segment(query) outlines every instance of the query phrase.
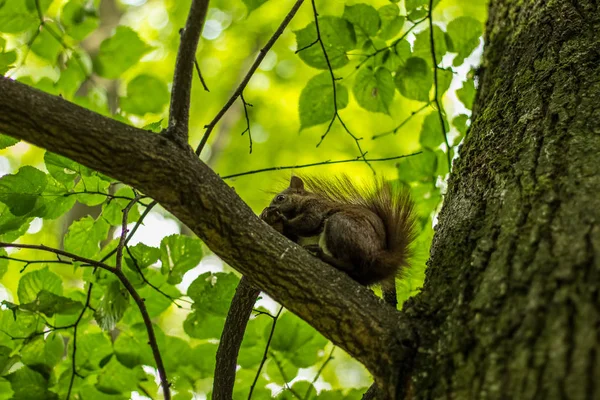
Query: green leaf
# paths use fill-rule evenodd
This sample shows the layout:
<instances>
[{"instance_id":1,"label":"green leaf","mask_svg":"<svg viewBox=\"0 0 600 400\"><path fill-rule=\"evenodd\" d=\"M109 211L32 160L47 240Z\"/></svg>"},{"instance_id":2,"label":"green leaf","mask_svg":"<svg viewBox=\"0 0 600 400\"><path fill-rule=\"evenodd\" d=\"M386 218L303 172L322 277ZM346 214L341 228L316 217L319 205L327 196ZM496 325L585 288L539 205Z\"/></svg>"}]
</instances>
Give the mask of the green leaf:
<instances>
[{"instance_id":1,"label":"green leaf","mask_svg":"<svg viewBox=\"0 0 600 400\"><path fill-rule=\"evenodd\" d=\"M55 219L63 215L72 208L76 200L74 196L65 196L67 192L64 186L63 186L54 179L50 178L43 193L41 198L38 201L34 210L28 215L32 216L41 217L45 219Z\"/></svg>"},{"instance_id":2,"label":"green leaf","mask_svg":"<svg viewBox=\"0 0 600 400\"><path fill-rule=\"evenodd\" d=\"M3 134L0 134L0 150L3 149L10 147L20 142L19 141L19 140Z\"/></svg>"},{"instance_id":3,"label":"green leaf","mask_svg":"<svg viewBox=\"0 0 600 400\"><path fill-rule=\"evenodd\" d=\"M68 98L72 98L80 87L82 83L86 80L87 75L91 72L82 62L78 62L79 53L74 53L67 61L64 69L62 69L60 76L55 86L57 92L64 97Z\"/></svg>"},{"instance_id":4,"label":"green leaf","mask_svg":"<svg viewBox=\"0 0 600 400\"><path fill-rule=\"evenodd\" d=\"M7 33L18 33L30 30L36 29L40 23L36 7L34 0L5 0L0 2L0 32ZM50 0L40 0L39 3L42 13L46 10L52 1Z\"/></svg>"},{"instance_id":5,"label":"green leaf","mask_svg":"<svg viewBox=\"0 0 600 400\"><path fill-rule=\"evenodd\" d=\"M162 127L163 118L161 120L147 124L142 129L157 133L161 132L163 128Z\"/></svg>"},{"instance_id":6,"label":"green leaf","mask_svg":"<svg viewBox=\"0 0 600 400\"><path fill-rule=\"evenodd\" d=\"M99 53L95 60L94 66L96 71L100 76L111 79L115 79L132 66L139 62L142 56L151 49L145 42L141 40L136 32L130 28L125 26L118 26L114 35L104 40L100 46Z\"/></svg>"},{"instance_id":7,"label":"green leaf","mask_svg":"<svg viewBox=\"0 0 600 400\"><path fill-rule=\"evenodd\" d=\"M129 293L118 280L113 280L108 286L102 298L101 302L94 315L95 320L102 329L108 331L112 330L121 319L129 306Z\"/></svg>"},{"instance_id":8,"label":"green leaf","mask_svg":"<svg viewBox=\"0 0 600 400\"><path fill-rule=\"evenodd\" d=\"M340 68L349 62L346 52L355 48L356 44L356 37L351 24L346 20L342 18L330 16L319 17L319 26L322 40L328 56L332 69ZM312 22L304 28L295 32L296 36L298 53L301 59L310 66L320 69L327 69L328 67L320 44L315 42L317 38L315 23Z\"/></svg>"},{"instance_id":9,"label":"green leaf","mask_svg":"<svg viewBox=\"0 0 600 400\"><path fill-rule=\"evenodd\" d=\"M148 341L147 332L144 324L136 324L129 329L120 333L114 343L114 350L118 360L122 364L127 367L132 368L138 365L154 365L154 360L150 346L148 346ZM167 351L163 353L163 358L164 357L171 352Z\"/></svg>"},{"instance_id":10,"label":"green leaf","mask_svg":"<svg viewBox=\"0 0 600 400\"><path fill-rule=\"evenodd\" d=\"M33 302L37 298L37 294L43 290L58 296L62 295L62 281L60 277L54 273L50 271L48 267L30 272L23 275L19 281L18 289L17 291L19 300L21 304Z\"/></svg>"},{"instance_id":11,"label":"green leaf","mask_svg":"<svg viewBox=\"0 0 600 400\"><path fill-rule=\"evenodd\" d=\"M228 310L236 287L239 281L236 275L223 273L204 273L197 278L190 286L187 294L194 302L193 308L194 312L188 315L184 323L184 329L186 333L192 337L206 339L220 337Z\"/></svg>"},{"instance_id":12,"label":"green leaf","mask_svg":"<svg viewBox=\"0 0 600 400\"><path fill-rule=\"evenodd\" d=\"M81 178L74 188L74 192L87 192L84 194L80 194L76 196L78 201L89 206L95 206L101 204L107 200L107 196L103 195L108 193L110 182L106 181L100 175L84 176L82 174Z\"/></svg>"},{"instance_id":13,"label":"green leaf","mask_svg":"<svg viewBox=\"0 0 600 400\"><path fill-rule=\"evenodd\" d=\"M464 16L455 19L448 24L447 28L447 32L451 40L453 51L458 53L453 62L454 67L455 66L461 65L466 57L467 57L472 53L474 49L478 47L483 30L482 25L479 21L473 18Z\"/></svg>"},{"instance_id":14,"label":"green leaf","mask_svg":"<svg viewBox=\"0 0 600 400\"><path fill-rule=\"evenodd\" d=\"M425 117L422 127L419 140L421 145L426 148L435 149L444 142L444 134L448 132L448 127L447 122L444 118L444 124L445 132L442 132L438 111L433 111Z\"/></svg>"},{"instance_id":15,"label":"green leaf","mask_svg":"<svg viewBox=\"0 0 600 400\"><path fill-rule=\"evenodd\" d=\"M192 349L191 359L194 365L199 371L201 378L208 378L214 376L214 371L216 360L217 345L212 343L208 343L204 344L200 344Z\"/></svg>"},{"instance_id":16,"label":"green leaf","mask_svg":"<svg viewBox=\"0 0 600 400\"><path fill-rule=\"evenodd\" d=\"M474 81L471 77L468 80L464 82L462 87L456 91L457 98L464 104L467 109L472 110L473 104L474 99L476 91Z\"/></svg>"},{"instance_id":17,"label":"green leaf","mask_svg":"<svg viewBox=\"0 0 600 400\"><path fill-rule=\"evenodd\" d=\"M158 248L148 246L142 243L139 243L134 246L129 247L129 251L134 258L137 264L140 269L144 269L153 264L157 262L161 254L161 250ZM137 271L133 262L129 256L130 255L126 253L125 260L132 270Z\"/></svg>"},{"instance_id":18,"label":"green leaf","mask_svg":"<svg viewBox=\"0 0 600 400\"><path fill-rule=\"evenodd\" d=\"M3 75L10 69L14 66L13 64L16 60L17 59L17 55L15 51L9 51L7 52L0 52L0 75Z\"/></svg>"},{"instance_id":19,"label":"green leaf","mask_svg":"<svg viewBox=\"0 0 600 400\"><path fill-rule=\"evenodd\" d=\"M69 228L67 233L64 238L64 247L66 251L76 254L82 257L93 258L100 249L99 242L107 238L109 229L109 225L102 217L95 220L89 215L77 221L73 222Z\"/></svg>"},{"instance_id":20,"label":"green leaf","mask_svg":"<svg viewBox=\"0 0 600 400\"><path fill-rule=\"evenodd\" d=\"M126 112L143 116L147 113L161 113L168 102L169 97L169 93L166 82L156 77L143 74L137 76L128 83L127 90L127 96L121 97L120 102L122 110Z\"/></svg>"},{"instance_id":21,"label":"green leaf","mask_svg":"<svg viewBox=\"0 0 600 400\"><path fill-rule=\"evenodd\" d=\"M63 357L65 346L62 336L52 331L45 340L43 336L37 336L27 343L21 351L21 359L23 363L32 369L41 373L45 376L49 376L53 368L60 362Z\"/></svg>"},{"instance_id":22,"label":"green leaf","mask_svg":"<svg viewBox=\"0 0 600 400\"><path fill-rule=\"evenodd\" d=\"M379 14L375 8L367 4L361 3L349 6L345 6L344 10L343 17L354 25L355 31L359 31L368 36L375 36L377 33L381 24Z\"/></svg>"},{"instance_id":23,"label":"green leaf","mask_svg":"<svg viewBox=\"0 0 600 400\"><path fill-rule=\"evenodd\" d=\"M292 313L286 312L280 316L277 322L276 329L271 342L271 349L284 353L287 359L291 361L294 365L300 368L306 368L315 364L319 358L319 352L327 344L327 340L308 324ZM270 327L267 327L264 333L266 338L270 333Z\"/></svg>"},{"instance_id":24,"label":"green leaf","mask_svg":"<svg viewBox=\"0 0 600 400\"><path fill-rule=\"evenodd\" d=\"M404 25L405 21L405 17L399 15L399 7L395 4L392 3L379 8L378 13L381 20L381 29L379 35L379 37L385 40L391 39L397 35L400 31Z\"/></svg>"},{"instance_id":25,"label":"green leaf","mask_svg":"<svg viewBox=\"0 0 600 400\"><path fill-rule=\"evenodd\" d=\"M461 114L457 116L452 120L452 125L458 130L460 134L459 137L455 138L453 145L457 145L462 139L466 134L468 127L467 123L468 123L469 118L470 117L465 114Z\"/></svg>"},{"instance_id":26,"label":"green leaf","mask_svg":"<svg viewBox=\"0 0 600 400\"><path fill-rule=\"evenodd\" d=\"M70 0L64 7L61 14L61 23L68 35L77 40L82 40L96 29L100 24L96 10L93 7L93 2L81 0Z\"/></svg>"},{"instance_id":27,"label":"green leaf","mask_svg":"<svg viewBox=\"0 0 600 400\"><path fill-rule=\"evenodd\" d=\"M0 259L0 279L1 279L8 269L8 265L9 261L7 259L1 258ZM3 248L1 249L0 250L0 257L7 257L8 255L6 251L7 250ZM0 367L0 371L1 373L1 369Z\"/></svg>"},{"instance_id":28,"label":"green leaf","mask_svg":"<svg viewBox=\"0 0 600 400\"><path fill-rule=\"evenodd\" d=\"M353 90L354 95L360 106L369 111L377 112L381 112L389 115L389 107L393 100L395 92L394 81L390 71L385 68L380 68L375 71L369 68L362 68L358 73L355 79Z\"/></svg>"},{"instance_id":29,"label":"green leaf","mask_svg":"<svg viewBox=\"0 0 600 400\"><path fill-rule=\"evenodd\" d=\"M83 335L78 335L77 341L76 364L79 372L88 371L97 371L100 367L100 363L113 353L112 343L105 333L97 332L87 332ZM69 348L69 353L72 354L72 341L70 341Z\"/></svg>"},{"instance_id":30,"label":"green leaf","mask_svg":"<svg viewBox=\"0 0 600 400\"><path fill-rule=\"evenodd\" d=\"M34 312L40 312L50 317L57 313L68 314L72 314L82 310L83 304L68 298L57 295L44 289L42 289L37 295L34 301L20 305L21 309Z\"/></svg>"},{"instance_id":31,"label":"green leaf","mask_svg":"<svg viewBox=\"0 0 600 400\"><path fill-rule=\"evenodd\" d=\"M74 180L81 174L84 167L66 157L46 151L44 155L44 161L49 174L66 187L70 189L75 186Z\"/></svg>"},{"instance_id":32,"label":"green leaf","mask_svg":"<svg viewBox=\"0 0 600 400\"><path fill-rule=\"evenodd\" d=\"M449 88L453 79L454 75L452 70L439 68L437 69L438 91L438 98L440 98Z\"/></svg>"},{"instance_id":33,"label":"green leaf","mask_svg":"<svg viewBox=\"0 0 600 400\"><path fill-rule=\"evenodd\" d=\"M50 21L46 21L44 25L40 28L38 37L36 39L30 46L32 52L41 57L53 63L57 60L59 53L63 50L61 43L54 37L54 33L60 37L61 28L54 22ZM53 33L49 33L51 29Z\"/></svg>"},{"instance_id":34,"label":"green leaf","mask_svg":"<svg viewBox=\"0 0 600 400\"><path fill-rule=\"evenodd\" d=\"M226 316L229 309L230 303L238 283L239 279L232 273L216 273L206 272L197 277L192 283L188 289L187 294L194 302L193 309L200 309L204 312L209 312L217 315Z\"/></svg>"},{"instance_id":35,"label":"green leaf","mask_svg":"<svg viewBox=\"0 0 600 400\"><path fill-rule=\"evenodd\" d=\"M123 211L131 202L131 200L117 198L115 199L111 199L103 205L102 216L113 226L121 226L123 221ZM140 216L137 204L131 207L128 213L128 223L135 222ZM134 199L135 195L133 191L130 187L122 187L114 194L117 196L128 197Z\"/></svg>"},{"instance_id":36,"label":"green leaf","mask_svg":"<svg viewBox=\"0 0 600 400\"><path fill-rule=\"evenodd\" d=\"M161 260L162 264L161 271L163 274L168 275L167 283L174 284L180 283L185 272L197 266L201 259L203 254L200 240L196 238L175 234L163 238L160 245L161 253Z\"/></svg>"},{"instance_id":37,"label":"green leaf","mask_svg":"<svg viewBox=\"0 0 600 400\"><path fill-rule=\"evenodd\" d=\"M40 195L46 186L47 182L46 174L36 168L29 166L22 166L16 174L12 175L6 175L0 178L0 201L6 204L14 216L23 216L33 210Z\"/></svg>"},{"instance_id":38,"label":"green leaf","mask_svg":"<svg viewBox=\"0 0 600 400\"><path fill-rule=\"evenodd\" d=\"M395 44L394 49L395 54L399 57L400 60L404 62L410 58L411 56L412 58L412 52L410 44L407 40L403 39L402 39Z\"/></svg>"},{"instance_id":39,"label":"green leaf","mask_svg":"<svg viewBox=\"0 0 600 400\"><path fill-rule=\"evenodd\" d=\"M131 369L119 363L117 359L113 357L102 369L98 377L96 388L102 392L110 394L125 393L129 395L131 391L135 390L139 382L146 379L146 375L140 365Z\"/></svg>"},{"instance_id":40,"label":"green leaf","mask_svg":"<svg viewBox=\"0 0 600 400\"><path fill-rule=\"evenodd\" d=\"M425 10L426 11L429 7L429 0L406 0L405 2L405 6L407 11L410 12L416 9L421 8ZM435 8L437 5L441 0L434 0L432 8Z\"/></svg>"},{"instance_id":41,"label":"green leaf","mask_svg":"<svg viewBox=\"0 0 600 400\"><path fill-rule=\"evenodd\" d=\"M395 79L395 83L401 94L406 98L425 102L429 101L429 94L433 81L433 74L429 65L423 58L412 57L407 60L406 61L405 65L401 66L396 73Z\"/></svg>"},{"instance_id":42,"label":"green leaf","mask_svg":"<svg viewBox=\"0 0 600 400\"><path fill-rule=\"evenodd\" d=\"M49 383L41 374L27 367L23 367L5 376L6 379L11 382L11 387L14 393L12 400L30 400L34 399L39 400L57 400L58 396L54 393L48 390Z\"/></svg>"},{"instance_id":43,"label":"green leaf","mask_svg":"<svg viewBox=\"0 0 600 400\"><path fill-rule=\"evenodd\" d=\"M332 82L329 72L324 72L315 76L309 81L300 94L299 107L300 120L302 129L328 122L334 117L334 107L333 103L334 99ZM340 110L346 107L348 103L348 92L345 86L336 82L336 96L337 109Z\"/></svg>"},{"instance_id":44,"label":"green leaf","mask_svg":"<svg viewBox=\"0 0 600 400\"><path fill-rule=\"evenodd\" d=\"M248 9L248 11L249 13L253 11L268 1L269 0L242 0Z\"/></svg>"},{"instance_id":45,"label":"green leaf","mask_svg":"<svg viewBox=\"0 0 600 400\"><path fill-rule=\"evenodd\" d=\"M415 182L432 182L437 166L437 157L433 151L425 148L421 154L401 159L398 163L398 173L400 181L408 183Z\"/></svg>"},{"instance_id":46,"label":"green leaf","mask_svg":"<svg viewBox=\"0 0 600 400\"><path fill-rule=\"evenodd\" d=\"M416 57L420 57L426 60L431 61L429 65L433 65L433 61L431 53L430 29L429 27L416 35L413 50L413 55ZM436 60L438 65L441 63L444 56L448 50L446 42L446 35L443 30L436 25L434 25L434 44Z\"/></svg>"},{"instance_id":47,"label":"green leaf","mask_svg":"<svg viewBox=\"0 0 600 400\"><path fill-rule=\"evenodd\" d=\"M29 224L33 218L26 216L15 216L10 212L9 207L3 204L0 204L0 233L2 241L11 242L25 234L29 226Z\"/></svg>"}]
</instances>

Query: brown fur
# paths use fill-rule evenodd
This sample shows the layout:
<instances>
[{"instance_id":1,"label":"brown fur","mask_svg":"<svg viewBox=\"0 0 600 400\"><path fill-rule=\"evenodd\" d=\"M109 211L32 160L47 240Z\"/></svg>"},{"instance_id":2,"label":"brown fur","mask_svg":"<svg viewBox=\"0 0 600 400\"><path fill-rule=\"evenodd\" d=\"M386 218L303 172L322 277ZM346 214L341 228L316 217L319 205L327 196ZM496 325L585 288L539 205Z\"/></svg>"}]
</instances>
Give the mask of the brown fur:
<instances>
[{"instance_id":1,"label":"brown fur","mask_svg":"<svg viewBox=\"0 0 600 400\"><path fill-rule=\"evenodd\" d=\"M274 197L270 206L260 215L272 225L276 223L283 226L283 234L289 238L300 243L311 241L318 243L318 255L325 261L346 273L363 285L368 285L390 279L397 275L401 269L408 266L408 261L411 254L410 247L416 236L414 206L407 191L398 188L383 180L379 180L367 185L356 185L346 174L333 178L311 177L292 177L289 187ZM316 243L305 246L314 251Z\"/></svg>"}]
</instances>

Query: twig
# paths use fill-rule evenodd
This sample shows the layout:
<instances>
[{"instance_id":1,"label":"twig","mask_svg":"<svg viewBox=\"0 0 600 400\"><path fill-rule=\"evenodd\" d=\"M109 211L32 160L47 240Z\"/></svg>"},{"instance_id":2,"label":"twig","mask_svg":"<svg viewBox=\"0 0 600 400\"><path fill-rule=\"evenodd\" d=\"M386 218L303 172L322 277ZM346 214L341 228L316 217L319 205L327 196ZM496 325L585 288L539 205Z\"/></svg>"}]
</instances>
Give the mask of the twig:
<instances>
[{"instance_id":1,"label":"twig","mask_svg":"<svg viewBox=\"0 0 600 400\"><path fill-rule=\"evenodd\" d=\"M77 332L79 324L86 310L89 306L93 287L93 283L89 283L88 291L87 293L86 302L82 310L77 319L73 325L73 340L72 363L72 370L66 400L69 400L72 390L74 382L75 376L78 375L76 368L76 362L77 340Z\"/></svg>"},{"instance_id":2,"label":"twig","mask_svg":"<svg viewBox=\"0 0 600 400\"><path fill-rule=\"evenodd\" d=\"M41 250L43 251L50 252L70 258L74 260L79 261L92 266L106 270L110 272L114 272L116 268L109 266L101 261L97 261L93 260L83 257L61 250L53 248L43 245L19 244L12 243L0 242L0 248L10 247Z\"/></svg>"},{"instance_id":3,"label":"twig","mask_svg":"<svg viewBox=\"0 0 600 400\"><path fill-rule=\"evenodd\" d=\"M129 246L125 245L125 249L132 260L139 274L143 281L156 291L171 301L175 305L179 308L184 308L177 303L173 297L169 295L153 284L149 281L147 279L143 273L136 259L130 251Z\"/></svg>"},{"instance_id":4,"label":"twig","mask_svg":"<svg viewBox=\"0 0 600 400\"><path fill-rule=\"evenodd\" d=\"M161 383L164 399L171 400L170 384L168 381L166 372L158 346L152 322L145 305L144 299L142 299L125 275L122 270L113 269L113 272L125 287L136 303L144 321L148 336L148 344L150 345L156 365Z\"/></svg>"},{"instance_id":5,"label":"twig","mask_svg":"<svg viewBox=\"0 0 600 400\"><path fill-rule=\"evenodd\" d=\"M269 348L275 329L278 318L281 313L283 309L283 306L281 306L278 312L274 318L273 317L273 322L267 342L265 348L264 354L252 384L249 391L248 400L250 400L252 396L253 391L260 375L262 369L267 359L267 356L269 352ZM283 379L287 382L285 378Z\"/></svg>"},{"instance_id":6,"label":"twig","mask_svg":"<svg viewBox=\"0 0 600 400\"><path fill-rule=\"evenodd\" d=\"M310 167L325 165L329 165L345 163L356 162L363 162L363 160L359 157L352 159L334 161L328 160L320 162L305 164L286 166L271 167L243 172L229 175L222 176L221 179L230 179L250 175L266 172L275 171L294 169L300 169ZM394 160L413 156L423 153L421 151L406 155L382 158L374 159L368 159L369 162L378 162Z\"/></svg>"},{"instance_id":7,"label":"twig","mask_svg":"<svg viewBox=\"0 0 600 400\"><path fill-rule=\"evenodd\" d=\"M154 200L149 204L136 222L134 226L125 240L125 246L127 246L139 227L143 222L143 221L153 208L155 206L159 203ZM101 259L100 262L104 262L117 252L116 248L112 250Z\"/></svg>"},{"instance_id":8,"label":"twig","mask_svg":"<svg viewBox=\"0 0 600 400\"><path fill-rule=\"evenodd\" d=\"M134 205L138 202L141 197L140 195L136 195L136 197L132 200L129 203L123 210L122 225L122 231L120 237L119 243L116 249L116 262L115 267L117 270L121 270L122 264L123 249L125 246L126 237L128 232L127 225L128 218L129 212Z\"/></svg>"},{"instance_id":9,"label":"twig","mask_svg":"<svg viewBox=\"0 0 600 400\"><path fill-rule=\"evenodd\" d=\"M321 137L317 145L318 148L330 131L335 120L338 119L344 129L354 140L359 151L360 156L363 160L371 169L375 174L375 171L369 162L365 157L367 153L362 150L359 141L363 138L358 138L349 130L339 114L337 104L336 80L331 63L321 36L318 17L319 15L316 6L315 0L311 0L313 10L317 40L322 50L331 78L333 94L333 102L334 112L331 120L325 132Z\"/></svg>"},{"instance_id":10,"label":"twig","mask_svg":"<svg viewBox=\"0 0 600 400\"><path fill-rule=\"evenodd\" d=\"M210 91L201 73L201 71L196 57L194 60L194 63L198 76L205 91L210 92Z\"/></svg>"},{"instance_id":11,"label":"twig","mask_svg":"<svg viewBox=\"0 0 600 400\"><path fill-rule=\"evenodd\" d=\"M243 339L247 324L260 291L252 285L245 276L242 276L231 303L219 343L216 358L212 395L212 400L229 400L233 398L233 393L238 355Z\"/></svg>"},{"instance_id":12,"label":"twig","mask_svg":"<svg viewBox=\"0 0 600 400\"><path fill-rule=\"evenodd\" d=\"M433 0L429 0L429 5L428 16L430 32L430 47L433 64L434 86L434 100L438 110L438 114L441 128L441 132L446 146L446 155L448 166L448 172L451 172L451 154L450 156L451 149L446 132L442 107L438 95L438 84L437 63L435 51L434 28L432 16L432 12Z\"/></svg>"},{"instance_id":13,"label":"twig","mask_svg":"<svg viewBox=\"0 0 600 400\"><path fill-rule=\"evenodd\" d=\"M25 263L24 267L18 272L23 273L28 266L32 264L52 263L73 265L71 264L73 263L68 261L62 260L29 260L21 259L13 257L5 256L0 256L0 259L4 259L12 261L20 262Z\"/></svg>"},{"instance_id":14,"label":"twig","mask_svg":"<svg viewBox=\"0 0 600 400\"><path fill-rule=\"evenodd\" d=\"M413 23L413 25L409 28L407 30L404 34L397 39L393 41L391 45L378 49L375 52L365 55L367 57L359 63L355 68L355 69L347 78L355 72L371 58L384 51L395 47L397 43L404 39L410 32L420 24L428 18L425 17Z\"/></svg>"},{"instance_id":15,"label":"twig","mask_svg":"<svg viewBox=\"0 0 600 400\"><path fill-rule=\"evenodd\" d=\"M169 123L165 134L183 147L187 146L188 136L189 112L195 55L199 39L205 20L209 4L209 0L192 0L185 27L181 32L181 37L176 62L170 103L169 118Z\"/></svg>"},{"instance_id":16,"label":"twig","mask_svg":"<svg viewBox=\"0 0 600 400\"><path fill-rule=\"evenodd\" d=\"M299 400L303 400L300 396L293 388L288 385L288 379L286 376L282 366L276 356L273 352L271 352L271 356L276 364L283 379L285 381L284 385L286 390L288 390Z\"/></svg>"},{"instance_id":17,"label":"twig","mask_svg":"<svg viewBox=\"0 0 600 400\"><path fill-rule=\"evenodd\" d=\"M259 52L257 57L240 84L236 89L230 98L209 124L205 126L206 130L195 152L199 156L206 144L211 133L219 121L235 101L242 93L246 86L266 55L292 19L303 2L305 0L297 0L280 25L266 44Z\"/></svg>"},{"instance_id":18,"label":"twig","mask_svg":"<svg viewBox=\"0 0 600 400\"><path fill-rule=\"evenodd\" d=\"M249 152L251 155L252 151L252 139L250 127L250 123L247 106L252 106L252 105L246 102L244 98L243 93L240 94L240 100L241 98L243 104L246 122L247 124L247 128L243 131L241 135L243 136L246 132L248 133L249 141Z\"/></svg>"},{"instance_id":19,"label":"twig","mask_svg":"<svg viewBox=\"0 0 600 400\"><path fill-rule=\"evenodd\" d=\"M416 115L425 109L430 105L430 101L420 108L419 109L414 111L407 117L397 126L393 129L373 136L372 139L373 140L386 136L390 134L396 134L398 130L404 126L407 123Z\"/></svg>"},{"instance_id":20,"label":"twig","mask_svg":"<svg viewBox=\"0 0 600 400\"><path fill-rule=\"evenodd\" d=\"M306 393L304 397L304 400L308 400L312 390L313 386L318 379L322 372L326 366L332 359L333 353L336 347L334 346L330 352L328 357L319 369L316 374L308 388Z\"/></svg>"}]
</instances>

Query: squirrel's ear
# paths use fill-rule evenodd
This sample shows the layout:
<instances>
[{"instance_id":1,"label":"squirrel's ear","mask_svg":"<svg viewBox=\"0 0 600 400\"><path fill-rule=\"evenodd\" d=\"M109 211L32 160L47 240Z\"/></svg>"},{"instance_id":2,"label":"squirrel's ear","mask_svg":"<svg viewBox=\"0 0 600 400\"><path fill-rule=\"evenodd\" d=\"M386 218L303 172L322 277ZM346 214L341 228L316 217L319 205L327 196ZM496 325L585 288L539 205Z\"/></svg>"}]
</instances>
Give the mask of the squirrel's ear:
<instances>
[{"instance_id":1,"label":"squirrel's ear","mask_svg":"<svg viewBox=\"0 0 600 400\"><path fill-rule=\"evenodd\" d=\"M301 178L300 178L296 176L292 176L291 179L290 184L290 188L297 189L304 189L304 183Z\"/></svg>"}]
</instances>

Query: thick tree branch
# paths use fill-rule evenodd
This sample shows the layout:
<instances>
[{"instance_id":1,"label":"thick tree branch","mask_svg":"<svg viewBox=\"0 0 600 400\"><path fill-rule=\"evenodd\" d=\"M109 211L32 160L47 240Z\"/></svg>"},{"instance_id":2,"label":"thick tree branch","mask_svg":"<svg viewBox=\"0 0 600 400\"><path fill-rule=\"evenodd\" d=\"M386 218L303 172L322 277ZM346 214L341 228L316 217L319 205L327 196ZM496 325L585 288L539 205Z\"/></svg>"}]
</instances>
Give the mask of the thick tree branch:
<instances>
[{"instance_id":1,"label":"thick tree branch","mask_svg":"<svg viewBox=\"0 0 600 400\"><path fill-rule=\"evenodd\" d=\"M187 147L188 133L189 112L191 96L191 90L195 60L195 55L199 39L205 20L209 4L209 0L192 0L192 2L185 27L180 33L180 44L177 56L170 104L169 119L169 125L166 132L167 136L183 147Z\"/></svg>"},{"instance_id":2,"label":"thick tree branch","mask_svg":"<svg viewBox=\"0 0 600 400\"><path fill-rule=\"evenodd\" d=\"M242 276L235 293L226 319L216 356L216 362L212 395L214 400L227 400L232 399L238 355L242 342L247 324L252 312L255 303L258 297L260 290L252 286L246 277Z\"/></svg>"},{"instance_id":3,"label":"thick tree branch","mask_svg":"<svg viewBox=\"0 0 600 400\"><path fill-rule=\"evenodd\" d=\"M186 151L169 139L107 118L62 99L42 92L6 78L0 78L0 131L72 159L132 186L154 199L192 230L217 255L284 306L305 320L333 342L365 365L382 387L389 387L392 397L398 381L410 366L416 343L413 330L406 317L386 305L368 289L359 285L344 274L317 259L261 221L233 190L196 156L190 147Z\"/></svg>"}]
</instances>

